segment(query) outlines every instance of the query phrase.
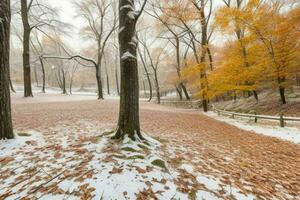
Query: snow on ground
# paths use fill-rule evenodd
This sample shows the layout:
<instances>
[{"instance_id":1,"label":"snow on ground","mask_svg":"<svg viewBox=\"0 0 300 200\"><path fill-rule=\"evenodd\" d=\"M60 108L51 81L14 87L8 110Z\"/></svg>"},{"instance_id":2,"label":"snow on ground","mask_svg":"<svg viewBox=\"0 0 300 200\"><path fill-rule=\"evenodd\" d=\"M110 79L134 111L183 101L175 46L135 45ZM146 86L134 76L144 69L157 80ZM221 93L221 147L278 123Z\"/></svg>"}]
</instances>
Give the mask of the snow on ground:
<instances>
[{"instance_id":1,"label":"snow on ground","mask_svg":"<svg viewBox=\"0 0 300 200\"><path fill-rule=\"evenodd\" d=\"M23 96L23 86L14 86L16 91L16 93L11 93L13 100L18 99L19 99L19 101L14 103L30 103L51 102L65 102L78 101L91 100L95 100L98 98L96 89L94 88L88 88L84 89L76 88L73 89L72 94L62 94L62 93L61 89L57 88L51 87L46 88L46 93L42 93L41 91L41 87L39 87L33 86L32 89L34 98L30 98L24 99ZM104 99L107 100L119 100L119 96L117 94L113 93L112 92L109 96L107 93L104 93ZM149 99L145 98L140 98L140 101L146 101Z\"/></svg>"},{"instance_id":2,"label":"snow on ground","mask_svg":"<svg viewBox=\"0 0 300 200\"><path fill-rule=\"evenodd\" d=\"M215 178L195 172L193 166L187 163L183 164L177 169L165 162L161 150L161 143L147 136L146 141L134 142L127 138L122 141L111 140L112 132L106 131L110 125L96 125L83 121L79 121L74 128L61 124L49 129L52 131L43 134L34 131L18 132L16 139L7 141L0 141L0 163L1 167L0 180L0 199L15 200L23 197L30 199L35 198L47 200L66 199L138 199L192 199L219 199L217 193L223 189L226 197L231 195L237 199L255 199L241 193L233 187L222 184ZM190 176L195 176L196 185L204 185L193 191ZM187 183L180 182L182 177ZM170 147L170 152L175 151ZM185 193L190 190L195 192Z\"/></svg>"},{"instance_id":3,"label":"snow on ground","mask_svg":"<svg viewBox=\"0 0 300 200\"><path fill-rule=\"evenodd\" d=\"M295 127L285 127L283 128L278 125L276 126L272 125L268 125L256 124L254 122L250 122L244 119L234 119L230 118L227 116L220 116L219 117L217 113L212 112L204 113L203 111L203 114L213 118L237 127L241 129L249 131L268 136L273 137L275 137L280 139L285 140L298 144L300 144L300 129Z\"/></svg>"},{"instance_id":4,"label":"snow on ground","mask_svg":"<svg viewBox=\"0 0 300 200\"><path fill-rule=\"evenodd\" d=\"M39 199L111 199L143 199L146 195L150 195L152 199L157 196L160 199L169 199L173 198L182 199L187 199L185 195L177 191L177 187L174 183L172 175L168 170L160 154L160 143L148 137L148 141L139 143L126 139L122 142L117 142L110 139L112 133L105 132L103 127L96 127L86 122L81 122L81 127L87 127L84 129L72 128L61 125L53 128L51 134L42 135L35 132L29 132L10 141L1 141L0 146L1 151L0 158L1 171L0 180L0 199L18 199L24 197L31 198L35 197Z\"/></svg>"}]
</instances>

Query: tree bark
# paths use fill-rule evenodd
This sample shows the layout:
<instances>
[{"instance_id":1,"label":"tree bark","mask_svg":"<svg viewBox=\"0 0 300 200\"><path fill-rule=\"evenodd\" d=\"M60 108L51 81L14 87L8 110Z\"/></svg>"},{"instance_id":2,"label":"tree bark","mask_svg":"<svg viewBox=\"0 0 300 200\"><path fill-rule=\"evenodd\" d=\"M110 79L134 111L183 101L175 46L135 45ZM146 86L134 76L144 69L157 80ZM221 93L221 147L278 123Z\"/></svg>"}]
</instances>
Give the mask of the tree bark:
<instances>
[{"instance_id":1,"label":"tree bark","mask_svg":"<svg viewBox=\"0 0 300 200\"><path fill-rule=\"evenodd\" d=\"M123 139L126 135L133 140L140 139L144 139L141 134L140 128L139 113L139 85L138 76L137 53L137 48L136 27L137 19L134 8L134 0L119 0L119 37L120 55L121 81L120 104L118 127L114 139Z\"/></svg>"},{"instance_id":2,"label":"tree bark","mask_svg":"<svg viewBox=\"0 0 300 200\"><path fill-rule=\"evenodd\" d=\"M11 80L10 69L9 67L9 82L10 88L12 92L16 93L15 89L14 88Z\"/></svg>"},{"instance_id":3,"label":"tree bark","mask_svg":"<svg viewBox=\"0 0 300 200\"><path fill-rule=\"evenodd\" d=\"M200 61L201 64L205 64L208 43L207 28L208 30L207 20L205 14L205 5L204 0L201 0L201 9L198 11L200 11L201 21L201 27L202 35L201 33L202 38L201 39L202 51ZM208 110L208 100L206 90L208 86L207 85L206 69L205 68L200 70L200 74L201 88L203 90L202 95L202 104L204 112L207 112Z\"/></svg>"},{"instance_id":4,"label":"tree bark","mask_svg":"<svg viewBox=\"0 0 300 200\"><path fill-rule=\"evenodd\" d=\"M37 68L35 64L34 69L34 73L36 85L38 88L39 84L37 72Z\"/></svg>"},{"instance_id":5,"label":"tree bark","mask_svg":"<svg viewBox=\"0 0 300 200\"><path fill-rule=\"evenodd\" d=\"M182 90L180 85L176 86L175 85L176 91L179 96L180 101L184 100L183 99L182 94Z\"/></svg>"},{"instance_id":6,"label":"tree bark","mask_svg":"<svg viewBox=\"0 0 300 200\"><path fill-rule=\"evenodd\" d=\"M44 66L43 59L42 57L39 58L40 60L42 71L42 83L43 81L42 86L42 92L45 93L45 83L46 85L45 81L46 77L45 79L45 70Z\"/></svg>"},{"instance_id":7,"label":"tree bark","mask_svg":"<svg viewBox=\"0 0 300 200\"><path fill-rule=\"evenodd\" d=\"M63 93L64 94L68 94L66 88L66 79L65 72L62 65L62 85L63 89L62 87Z\"/></svg>"},{"instance_id":8,"label":"tree bark","mask_svg":"<svg viewBox=\"0 0 300 200\"><path fill-rule=\"evenodd\" d=\"M103 94L102 84L101 75L101 69L99 65L97 65L96 68L96 77L97 83L98 95L98 99L104 99Z\"/></svg>"},{"instance_id":9,"label":"tree bark","mask_svg":"<svg viewBox=\"0 0 300 200\"><path fill-rule=\"evenodd\" d=\"M158 78L157 72L158 71L154 70L154 76L156 89L157 99L157 103L160 104L161 103L161 99L160 90Z\"/></svg>"},{"instance_id":10,"label":"tree bark","mask_svg":"<svg viewBox=\"0 0 300 200\"><path fill-rule=\"evenodd\" d=\"M186 87L182 81L181 73L181 69L180 54L180 42L178 36L176 36L176 52L177 68L177 74L180 82L180 86L183 91L185 96L187 100L190 100L190 98L188 93ZM182 101L182 98L181 99Z\"/></svg>"},{"instance_id":11,"label":"tree bark","mask_svg":"<svg viewBox=\"0 0 300 200\"><path fill-rule=\"evenodd\" d=\"M21 0L21 13L23 25L24 32L23 37L23 67L24 87L24 97L33 97L31 83L31 78L30 59L30 36L31 30L28 19L28 13L27 0Z\"/></svg>"},{"instance_id":12,"label":"tree bark","mask_svg":"<svg viewBox=\"0 0 300 200\"><path fill-rule=\"evenodd\" d=\"M119 82L119 76L118 78L119 74L118 76L118 71L116 67L116 74L115 72L116 80L116 84L118 97L120 95Z\"/></svg>"},{"instance_id":13,"label":"tree bark","mask_svg":"<svg viewBox=\"0 0 300 200\"><path fill-rule=\"evenodd\" d=\"M213 57L211 51L209 47L207 47L207 51L210 64L210 70L213 71Z\"/></svg>"},{"instance_id":14,"label":"tree bark","mask_svg":"<svg viewBox=\"0 0 300 200\"><path fill-rule=\"evenodd\" d=\"M109 78L108 74L106 74L106 78L107 90L108 95L110 95L110 84L109 86L110 82L109 84Z\"/></svg>"},{"instance_id":15,"label":"tree bark","mask_svg":"<svg viewBox=\"0 0 300 200\"><path fill-rule=\"evenodd\" d=\"M0 139L10 139L14 138L12 123L11 113L11 109L10 88L9 86L10 82L9 68L10 40L10 22L11 18L10 7L10 0L1 0L0 7L0 39L1 43L0 44Z\"/></svg>"},{"instance_id":16,"label":"tree bark","mask_svg":"<svg viewBox=\"0 0 300 200\"><path fill-rule=\"evenodd\" d=\"M287 102L286 103L285 92L285 87L281 85L285 82L286 78L284 77L278 77L279 91L280 97L282 104L286 104Z\"/></svg>"}]
</instances>

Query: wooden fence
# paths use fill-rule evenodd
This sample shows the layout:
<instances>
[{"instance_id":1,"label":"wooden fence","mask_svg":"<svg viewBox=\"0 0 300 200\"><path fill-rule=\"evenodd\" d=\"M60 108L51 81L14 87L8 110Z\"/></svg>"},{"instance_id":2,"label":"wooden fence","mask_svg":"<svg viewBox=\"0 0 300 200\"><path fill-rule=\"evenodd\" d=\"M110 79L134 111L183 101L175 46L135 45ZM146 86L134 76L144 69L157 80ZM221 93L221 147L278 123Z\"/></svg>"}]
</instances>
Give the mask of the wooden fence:
<instances>
[{"instance_id":1,"label":"wooden fence","mask_svg":"<svg viewBox=\"0 0 300 200\"><path fill-rule=\"evenodd\" d=\"M300 122L300 118L293 117L289 117L285 116L282 114L279 115L281 116L273 116L261 115L257 115L254 111L254 114L248 114L232 112L224 110L218 109L214 106L212 106L213 112L219 113L217 114L220 115L225 115L229 116L234 119L236 117L241 117L250 118L254 119L254 122L257 123L259 119L269 120L274 121L279 121L279 123L280 127L284 127L286 122L289 121Z\"/></svg>"},{"instance_id":2,"label":"wooden fence","mask_svg":"<svg viewBox=\"0 0 300 200\"><path fill-rule=\"evenodd\" d=\"M201 101L197 100L199 101L179 101L165 100L161 100L161 104L164 105L168 105L173 106L179 108L184 108L199 109L197 108L201 107Z\"/></svg>"}]
</instances>

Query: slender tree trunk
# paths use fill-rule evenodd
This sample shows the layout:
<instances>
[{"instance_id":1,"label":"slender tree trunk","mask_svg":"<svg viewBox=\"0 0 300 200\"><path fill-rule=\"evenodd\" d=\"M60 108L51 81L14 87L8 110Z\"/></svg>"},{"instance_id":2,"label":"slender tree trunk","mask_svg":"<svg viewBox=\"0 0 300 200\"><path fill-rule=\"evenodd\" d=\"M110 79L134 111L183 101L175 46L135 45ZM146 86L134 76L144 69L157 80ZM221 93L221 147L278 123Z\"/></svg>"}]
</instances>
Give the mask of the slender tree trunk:
<instances>
[{"instance_id":1,"label":"slender tree trunk","mask_svg":"<svg viewBox=\"0 0 300 200\"><path fill-rule=\"evenodd\" d=\"M146 81L142 80L143 84L144 95L146 96L146 91L145 82Z\"/></svg>"},{"instance_id":2,"label":"slender tree trunk","mask_svg":"<svg viewBox=\"0 0 300 200\"><path fill-rule=\"evenodd\" d=\"M98 64L96 68L96 75L97 85L98 95L98 99L104 99L103 94L101 75L101 72L99 64Z\"/></svg>"},{"instance_id":3,"label":"slender tree trunk","mask_svg":"<svg viewBox=\"0 0 300 200\"><path fill-rule=\"evenodd\" d=\"M72 90L73 82L73 78L71 78L69 88L69 92L72 96Z\"/></svg>"},{"instance_id":4,"label":"slender tree trunk","mask_svg":"<svg viewBox=\"0 0 300 200\"><path fill-rule=\"evenodd\" d=\"M211 51L209 47L207 47L207 51L210 64L210 70L213 71L213 59Z\"/></svg>"},{"instance_id":5,"label":"slender tree trunk","mask_svg":"<svg viewBox=\"0 0 300 200\"><path fill-rule=\"evenodd\" d=\"M66 85L66 79L65 72L62 66L62 85L63 89L62 87L63 91L63 94L67 94Z\"/></svg>"},{"instance_id":6,"label":"slender tree trunk","mask_svg":"<svg viewBox=\"0 0 300 200\"><path fill-rule=\"evenodd\" d=\"M187 90L185 85L182 83L181 82L181 87L184 94L187 100L190 100L190 98Z\"/></svg>"},{"instance_id":7,"label":"slender tree trunk","mask_svg":"<svg viewBox=\"0 0 300 200\"><path fill-rule=\"evenodd\" d=\"M278 77L279 92L282 104L286 104L287 102L286 103L285 92L285 88L282 84L286 81L286 78L284 77Z\"/></svg>"},{"instance_id":8,"label":"slender tree trunk","mask_svg":"<svg viewBox=\"0 0 300 200\"><path fill-rule=\"evenodd\" d=\"M107 91L108 95L110 95L110 91L109 78L108 74L106 74L106 79L107 87Z\"/></svg>"},{"instance_id":9,"label":"slender tree trunk","mask_svg":"<svg viewBox=\"0 0 300 200\"><path fill-rule=\"evenodd\" d=\"M160 104L161 102L161 97L159 83L158 79L157 72L158 71L154 70L154 76L156 89L157 103Z\"/></svg>"},{"instance_id":10,"label":"slender tree trunk","mask_svg":"<svg viewBox=\"0 0 300 200\"><path fill-rule=\"evenodd\" d=\"M24 86L24 97L33 97L31 83L31 78L30 59L30 37L31 29L28 20L28 15L27 0L21 0L21 11L23 26L24 31L23 38L23 66Z\"/></svg>"},{"instance_id":11,"label":"slender tree trunk","mask_svg":"<svg viewBox=\"0 0 300 200\"><path fill-rule=\"evenodd\" d=\"M116 139L123 139L126 135L133 140L136 140L138 136L138 138L143 139L140 129L139 112L139 83L138 76L137 53L136 23L136 17L132 18L132 13L135 13L134 8L134 1L124 0L120 0L119 3L119 38L120 54L121 82L120 105L118 127L118 129L114 137Z\"/></svg>"},{"instance_id":12,"label":"slender tree trunk","mask_svg":"<svg viewBox=\"0 0 300 200\"><path fill-rule=\"evenodd\" d=\"M279 91L282 104L286 104L287 102L286 103L285 92L285 88L283 87L279 87Z\"/></svg>"},{"instance_id":13,"label":"slender tree trunk","mask_svg":"<svg viewBox=\"0 0 300 200\"><path fill-rule=\"evenodd\" d=\"M180 87L184 93L185 96L187 100L190 100L190 98L185 85L183 84L181 76L181 69L180 54L180 42L178 37L176 37L176 52L177 68L177 73L180 83ZM181 99L182 101L182 96Z\"/></svg>"},{"instance_id":14,"label":"slender tree trunk","mask_svg":"<svg viewBox=\"0 0 300 200\"><path fill-rule=\"evenodd\" d=\"M34 67L34 73L36 85L38 88L39 84L38 77L37 73L36 64Z\"/></svg>"},{"instance_id":15,"label":"slender tree trunk","mask_svg":"<svg viewBox=\"0 0 300 200\"><path fill-rule=\"evenodd\" d=\"M202 51L200 60L201 64L205 64L206 59L206 55L208 43L207 34L207 22L205 14L205 5L204 0L201 0L201 7L200 11L201 19L201 32L202 30L201 39ZM207 87L208 87L207 84L206 69L201 69L200 72L200 78L202 93L202 103L204 112L207 112L208 110L208 106Z\"/></svg>"},{"instance_id":16,"label":"slender tree trunk","mask_svg":"<svg viewBox=\"0 0 300 200\"><path fill-rule=\"evenodd\" d=\"M180 101L184 100L183 99L181 86L179 85L177 86L176 87L176 91L179 97Z\"/></svg>"},{"instance_id":17,"label":"slender tree trunk","mask_svg":"<svg viewBox=\"0 0 300 200\"><path fill-rule=\"evenodd\" d=\"M10 21L11 17L10 10L10 0L1 0L0 7L0 46L0 139L10 139L14 138L12 123L11 112L11 107L10 90L9 86L10 82L9 68L10 64L9 62L10 48Z\"/></svg>"},{"instance_id":18,"label":"slender tree trunk","mask_svg":"<svg viewBox=\"0 0 300 200\"><path fill-rule=\"evenodd\" d=\"M10 69L9 67L9 82L10 88L12 92L16 93L16 91L15 91L11 80Z\"/></svg>"},{"instance_id":19,"label":"slender tree trunk","mask_svg":"<svg viewBox=\"0 0 300 200\"><path fill-rule=\"evenodd\" d=\"M153 94L151 93L153 93L152 90L152 86L151 81L148 70L146 64L146 63L143 57L139 48L138 47L138 52L144 68L146 75L149 87L149 97L148 101L149 103L152 99Z\"/></svg>"},{"instance_id":20,"label":"slender tree trunk","mask_svg":"<svg viewBox=\"0 0 300 200\"><path fill-rule=\"evenodd\" d=\"M43 81L42 86L42 92L45 93L45 86L46 82L45 84L46 80L45 82L46 79L45 74L45 70L44 66L43 59L42 57L39 58L40 60L42 71L42 83Z\"/></svg>"},{"instance_id":21,"label":"slender tree trunk","mask_svg":"<svg viewBox=\"0 0 300 200\"><path fill-rule=\"evenodd\" d=\"M116 87L118 96L120 96L119 80L118 67L118 62L119 58L118 55L118 51L116 52L115 63L115 73Z\"/></svg>"},{"instance_id":22,"label":"slender tree trunk","mask_svg":"<svg viewBox=\"0 0 300 200\"><path fill-rule=\"evenodd\" d=\"M254 97L257 102L258 102L259 98L258 100L258 95L256 90L251 91L253 92Z\"/></svg>"},{"instance_id":23,"label":"slender tree trunk","mask_svg":"<svg viewBox=\"0 0 300 200\"><path fill-rule=\"evenodd\" d=\"M120 95L119 82L119 80L118 71L116 67L116 74L115 72L116 79L116 83L117 91L118 97Z\"/></svg>"}]
</instances>

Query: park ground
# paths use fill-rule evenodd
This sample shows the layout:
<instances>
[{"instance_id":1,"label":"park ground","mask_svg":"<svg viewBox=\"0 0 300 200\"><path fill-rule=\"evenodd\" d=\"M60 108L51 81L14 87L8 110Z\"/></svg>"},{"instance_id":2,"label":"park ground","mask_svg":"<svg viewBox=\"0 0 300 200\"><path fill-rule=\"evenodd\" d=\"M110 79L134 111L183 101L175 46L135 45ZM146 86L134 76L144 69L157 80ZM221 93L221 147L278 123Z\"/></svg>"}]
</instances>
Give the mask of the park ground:
<instances>
[{"instance_id":1,"label":"park ground","mask_svg":"<svg viewBox=\"0 0 300 200\"><path fill-rule=\"evenodd\" d=\"M141 101L140 119L142 129L147 138L147 142L133 142L126 139L122 142L110 140L111 133L116 127L118 112L118 99L109 99L101 101L95 100L95 96L84 96L80 95L70 96L51 94L46 95L40 94L32 99L25 99L15 93L12 97L13 123L17 137L14 141L0 141L0 199L119 199L183 199L291 199L300 200L300 147L298 143L243 130L207 115L202 114L199 110L178 109Z\"/></svg>"}]
</instances>

